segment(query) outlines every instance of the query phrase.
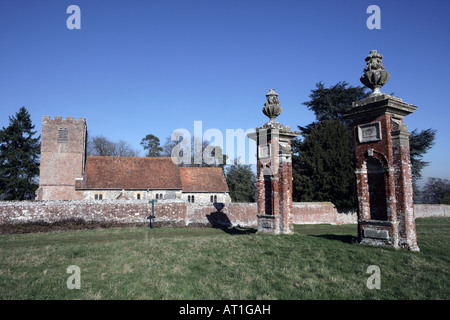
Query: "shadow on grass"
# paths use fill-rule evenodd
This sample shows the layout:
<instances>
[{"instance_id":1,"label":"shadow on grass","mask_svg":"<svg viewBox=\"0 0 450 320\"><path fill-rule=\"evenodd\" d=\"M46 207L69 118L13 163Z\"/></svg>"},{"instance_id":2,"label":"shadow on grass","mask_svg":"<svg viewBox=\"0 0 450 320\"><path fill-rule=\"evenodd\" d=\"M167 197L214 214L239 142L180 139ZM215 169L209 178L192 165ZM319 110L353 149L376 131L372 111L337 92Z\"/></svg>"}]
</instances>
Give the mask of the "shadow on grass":
<instances>
[{"instance_id":1,"label":"shadow on grass","mask_svg":"<svg viewBox=\"0 0 450 320\"><path fill-rule=\"evenodd\" d=\"M344 243L352 244L353 243L357 243L358 238L354 236L350 235L346 235L330 234L324 234L322 235L308 235L311 236L320 238L324 238L330 240L335 240L340 241Z\"/></svg>"},{"instance_id":2,"label":"shadow on grass","mask_svg":"<svg viewBox=\"0 0 450 320\"><path fill-rule=\"evenodd\" d=\"M226 233L227 233L231 235L239 235L254 234L258 231L254 228L248 227L217 227L215 228L220 229Z\"/></svg>"},{"instance_id":3,"label":"shadow on grass","mask_svg":"<svg viewBox=\"0 0 450 320\"><path fill-rule=\"evenodd\" d=\"M214 203L214 207L216 208L217 212L212 212L205 217L208 219L209 224L212 228L219 229L231 235L238 235L253 234L257 232L256 228L248 227L233 226L230 220L227 215L221 211L225 205L222 203Z\"/></svg>"}]
</instances>

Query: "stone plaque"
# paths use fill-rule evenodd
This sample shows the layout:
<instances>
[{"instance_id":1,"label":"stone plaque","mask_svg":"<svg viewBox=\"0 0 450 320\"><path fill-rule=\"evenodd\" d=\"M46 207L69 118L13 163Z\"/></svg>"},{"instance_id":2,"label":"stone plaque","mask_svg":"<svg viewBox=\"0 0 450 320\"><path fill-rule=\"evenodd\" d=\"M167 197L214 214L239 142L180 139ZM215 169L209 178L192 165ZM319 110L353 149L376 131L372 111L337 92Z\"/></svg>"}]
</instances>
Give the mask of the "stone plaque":
<instances>
[{"instance_id":1,"label":"stone plaque","mask_svg":"<svg viewBox=\"0 0 450 320\"><path fill-rule=\"evenodd\" d=\"M259 148L259 158L261 159L270 158L270 145L268 144L266 145L260 145Z\"/></svg>"},{"instance_id":2,"label":"stone plaque","mask_svg":"<svg viewBox=\"0 0 450 320\"><path fill-rule=\"evenodd\" d=\"M262 221L261 226L262 228L267 229L273 229L273 223L270 221L264 220L266 221Z\"/></svg>"},{"instance_id":3,"label":"stone plaque","mask_svg":"<svg viewBox=\"0 0 450 320\"><path fill-rule=\"evenodd\" d=\"M381 134L381 127L380 122L373 122L375 123L366 124L358 126L358 139L360 143L378 141L382 139Z\"/></svg>"},{"instance_id":4,"label":"stone plaque","mask_svg":"<svg viewBox=\"0 0 450 320\"><path fill-rule=\"evenodd\" d=\"M275 218L274 216L263 214L265 215L257 215L258 219L258 232L266 232L273 233L275 230Z\"/></svg>"},{"instance_id":5,"label":"stone plaque","mask_svg":"<svg viewBox=\"0 0 450 320\"><path fill-rule=\"evenodd\" d=\"M369 238L377 239L388 240L389 238L389 234L387 230L382 230L368 229L364 229L364 237Z\"/></svg>"}]
</instances>

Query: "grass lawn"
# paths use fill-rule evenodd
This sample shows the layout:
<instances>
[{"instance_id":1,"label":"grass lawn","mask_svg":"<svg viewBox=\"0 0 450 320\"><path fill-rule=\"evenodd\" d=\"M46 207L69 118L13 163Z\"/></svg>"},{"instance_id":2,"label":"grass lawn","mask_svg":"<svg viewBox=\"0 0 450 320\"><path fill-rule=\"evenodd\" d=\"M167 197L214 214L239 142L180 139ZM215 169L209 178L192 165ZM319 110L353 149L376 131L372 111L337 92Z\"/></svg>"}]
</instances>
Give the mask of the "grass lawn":
<instances>
[{"instance_id":1,"label":"grass lawn","mask_svg":"<svg viewBox=\"0 0 450 320\"><path fill-rule=\"evenodd\" d=\"M295 226L295 234L275 236L255 233L245 229L224 230L208 228L159 228L151 229L147 227L4 235L0 235L0 299L209 299L375 299L450 299L449 279L450 271L450 218L429 218L416 220L420 253L361 245L354 242L357 233L355 225L332 226L328 225L307 225ZM377 265L381 272L381 289L368 289L366 283L370 274L365 272L370 265ZM66 283L70 275L66 271L70 265L79 266L81 273L81 289L68 289Z\"/></svg>"}]
</instances>

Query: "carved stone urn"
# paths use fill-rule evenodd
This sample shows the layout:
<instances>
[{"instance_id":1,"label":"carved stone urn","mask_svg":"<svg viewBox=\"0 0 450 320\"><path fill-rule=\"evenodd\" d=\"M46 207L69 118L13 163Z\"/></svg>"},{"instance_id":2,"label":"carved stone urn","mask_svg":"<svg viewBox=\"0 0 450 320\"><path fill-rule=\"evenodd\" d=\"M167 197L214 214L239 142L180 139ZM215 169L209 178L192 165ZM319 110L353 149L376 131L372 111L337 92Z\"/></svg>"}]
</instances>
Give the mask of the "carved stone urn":
<instances>
[{"instance_id":1,"label":"carved stone urn","mask_svg":"<svg viewBox=\"0 0 450 320\"><path fill-rule=\"evenodd\" d=\"M278 99L278 94L273 90L275 89L270 89L268 94L266 94L266 101L262 110L265 115L270 118L270 122L275 122L276 117L280 115L282 111L281 103L280 103Z\"/></svg>"},{"instance_id":2,"label":"carved stone urn","mask_svg":"<svg viewBox=\"0 0 450 320\"><path fill-rule=\"evenodd\" d=\"M390 77L390 74L387 72L382 64L383 55L377 53L377 50L372 50L369 54L365 59L366 63L366 67L364 69L364 75L359 79L364 85L372 90L372 95L376 95L381 94L380 88L386 84Z\"/></svg>"}]
</instances>

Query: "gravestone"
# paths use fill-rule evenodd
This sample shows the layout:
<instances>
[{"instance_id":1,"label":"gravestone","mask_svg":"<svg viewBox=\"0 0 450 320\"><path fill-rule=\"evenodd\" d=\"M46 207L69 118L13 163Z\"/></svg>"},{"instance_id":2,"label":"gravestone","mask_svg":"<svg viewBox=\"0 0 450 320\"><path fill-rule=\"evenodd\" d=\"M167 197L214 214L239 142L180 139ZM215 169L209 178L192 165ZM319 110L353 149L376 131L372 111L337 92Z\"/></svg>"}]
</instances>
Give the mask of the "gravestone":
<instances>
[{"instance_id":1,"label":"gravestone","mask_svg":"<svg viewBox=\"0 0 450 320\"><path fill-rule=\"evenodd\" d=\"M389 80L390 76L383 66L382 61L383 56L373 49L365 60L366 64L361 82L373 91L371 95L362 100L353 102L352 108L345 118L352 121L354 138L354 155L356 166L356 172L358 204L358 233L359 241L364 244L386 246L396 248L405 247L413 251L419 251L416 234L409 143L409 130L402 120L405 116L415 111L417 107L404 102L400 99L380 92L380 88Z\"/></svg>"},{"instance_id":2,"label":"gravestone","mask_svg":"<svg viewBox=\"0 0 450 320\"><path fill-rule=\"evenodd\" d=\"M286 126L276 121L276 117L282 113L281 104L278 99L278 95L272 88L266 96L266 100L262 112L271 120L261 127L256 128L256 132L248 135L249 137L257 142L257 167L256 190L256 199L258 210L258 232L262 232L276 234L288 234L293 233L292 202L292 157L291 140L300 133L291 131L289 126Z\"/></svg>"}]
</instances>

